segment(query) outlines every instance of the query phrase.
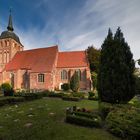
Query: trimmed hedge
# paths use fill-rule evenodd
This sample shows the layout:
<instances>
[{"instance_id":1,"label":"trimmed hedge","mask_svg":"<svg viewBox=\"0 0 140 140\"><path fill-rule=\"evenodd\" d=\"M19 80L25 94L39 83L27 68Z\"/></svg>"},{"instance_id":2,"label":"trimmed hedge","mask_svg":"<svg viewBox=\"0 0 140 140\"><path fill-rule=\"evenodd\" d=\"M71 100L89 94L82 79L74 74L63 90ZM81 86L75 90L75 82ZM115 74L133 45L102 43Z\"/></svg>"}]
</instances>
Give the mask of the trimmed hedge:
<instances>
[{"instance_id":1,"label":"trimmed hedge","mask_svg":"<svg viewBox=\"0 0 140 140\"><path fill-rule=\"evenodd\" d=\"M78 97L82 99L84 99L85 95L85 93L83 92L74 92L70 95L73 97Z\"/></svg>"},{"instance_id":2,"label":"trimmed hedge","mask_svg":"<svg viewBox=\"0 0 140 140\"><path fill-rule=\"evenodd\" d=\"M66 122L68 122L73 124L77 124L82 126L95 127L100 127L102 126L102 122L101 118L96 110L95 112L85 109L86 108L82 108L80 109L79 107L73 106L74 107L67 108L66 111Z\"/></svg>"},{"instance_id":3,"label":"trimmed hedge","mask_svg":"<svg viewBox=\"0 0 140 140\"><path fill-rule=\"evenodd\" d=\"M24 102L25 100L25 98L23 97L1 97L0 100L0 106L3 106L9 104L15 104L20 102Z\"/></svg>"},{"instance_id":4,"label":"trimmed hedge","mask_svg":"<svg viewBox=\"0 0 140 140\"><path fill-rule=\"evenodd\" d=\"M80 115L73 113L75 114L70 115L70 114L66 116L66 122L79 125L83 126L94 127L101 127L101 121L100 117L90 118L92 116L88 117L90 116L86 117L88 116L81 116L83 115L79 116Z\"/></svg>"},{"instance_id":5,"label":"trimmed hedge","mask_svg":"<svg viewBox=\"0 0 140 140\"><path fill-rule=\"evenodd\" d=\"M106 119L106 126L109 132L113 133L115 135L120 137L125 138L132 140L139 140L140 136L140 109L138 108L136 108L132 106L124 105L122 105L118 108L117 108L109 113Z\"/></svg>"},{"instance_id":6,"label":"trimmed hedge","mask_svg":"<svg viewBox=\"0 0 140 140\"><path fill-rule=\"evenodd\" d=\"M78 97L64 96L63 95L62 99L68 101L80 101L80 98Z\"/></svg>"},{"instance_id":7,"label":"trimmed hedge","mask_svg":"<svg viewBox=\"0 0 140 140\"><path fill-rule=\"evenodd\" d=\"M14 94L14 96L19 97L24 97L30 100L31 99L38 99L44 97L57 97L61 98L64 94L65 93L54 93L56 92L46 90L46 91L35 93L23 93L19 92Z\"/></svg>"}]
</instances>

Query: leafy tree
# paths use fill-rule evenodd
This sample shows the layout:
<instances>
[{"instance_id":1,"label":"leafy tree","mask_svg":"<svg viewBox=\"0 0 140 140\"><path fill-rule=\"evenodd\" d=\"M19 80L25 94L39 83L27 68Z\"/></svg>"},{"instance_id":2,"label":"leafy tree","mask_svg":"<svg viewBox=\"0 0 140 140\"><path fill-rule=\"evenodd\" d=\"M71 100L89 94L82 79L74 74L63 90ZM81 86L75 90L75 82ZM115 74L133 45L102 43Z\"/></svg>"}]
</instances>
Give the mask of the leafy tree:
<instances>
[{"instance_id":1,"label":"leafy tree","mask_svg":"<svg viewBox=\"0 0 140 140\"><path fill-rule=\"evenodd\" d=\"M94 91L97 87L97 73L95 72L91 72L91 76L93 88Z\"/></svg>"},{"instance_id":2,"label":"leafy tree","mask_svg":"<svg viewBox=\"0 0 140 140\"><path fill-rule=\"evenodd\" d=\"M135 64L133 58L133 56L128 45L125 41L123 34L120 29L121 28L118 28L114 36L114 38L111 31L109 28L108 34L101 47L101 55L99 72L98 77L98 91L100 100L103 101L113 103L121 103L128 102L135 94L135 78L133 74L135 69Z\"/></svg>"},{"instance_id":3,"label":"leafy tree","mask_svg":"<svg viewBox=\"0 0 140 140\"><path fill-rule=\"evenodd\" d=\"M90 66L90 70L93 71L98 72L99 67L100 53L100 49L96 49L95 47L91 46L89 46L87 50L87 55Z\"/></svg>"},{"instance_id":4,"label":"leafy tree","mask_svg":"<svg viewBox=\"0 0 140 140\"><path fill-rule=\"evenodd\" d=\"M73 92L77 92L79 89L79 77L77 72L75 72L71 78L70 83L70 87Z\"/></svg>"}]
</instances>

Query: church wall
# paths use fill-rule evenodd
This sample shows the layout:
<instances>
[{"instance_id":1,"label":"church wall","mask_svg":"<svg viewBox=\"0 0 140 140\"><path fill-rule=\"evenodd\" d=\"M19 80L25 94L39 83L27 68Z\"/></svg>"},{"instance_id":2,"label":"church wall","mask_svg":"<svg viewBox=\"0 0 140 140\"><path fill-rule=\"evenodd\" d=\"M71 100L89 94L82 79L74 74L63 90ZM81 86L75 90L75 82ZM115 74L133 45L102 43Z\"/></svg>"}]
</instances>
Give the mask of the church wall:
<instances>
[{"instance_id":1,"label":"church wall","mask_svg":"<svg viewBox=\"0 0 140 140\"><path fill-rule=\"evenodd\" d=\"M44 75L44 82L38 82L38 74L41 74L39 73L30 73L30 89L44 89L45 90L46 89L53 90L53 78L51 73L44 73L45 77Z\"/></svg>"},{"instance_id":2,"label":"church wall","mask_svg":"<svg viewBox=\"0 0 140 140\"><path fill-rule=\"evenodd\" d=\"M60 89L61 85L65 83L70 83L70 80L72 76L75 72L76 70L80 70L81 72L80 88L82 90L90 90L91 86L91 79L90 72L86 67L80 68L82 67L78 67L76 68L57 68L56 73L55 79L56 78L55 82L56 80L55 85L55 89ZM68 75L67 79L63 80L65 79L61 79L61 73L64 69L65 70L67 71L67 75Z\"/></svg>"}]
</instances>

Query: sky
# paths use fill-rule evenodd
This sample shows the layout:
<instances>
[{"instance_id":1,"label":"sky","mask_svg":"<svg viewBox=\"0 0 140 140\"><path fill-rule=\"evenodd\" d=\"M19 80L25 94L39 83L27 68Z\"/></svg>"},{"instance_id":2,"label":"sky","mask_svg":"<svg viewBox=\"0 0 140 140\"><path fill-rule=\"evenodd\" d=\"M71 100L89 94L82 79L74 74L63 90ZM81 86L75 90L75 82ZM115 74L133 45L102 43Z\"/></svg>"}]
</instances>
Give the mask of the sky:
<instances>
[{"instance_id":1,"label":"sky","mask_svg":"<svg viewBox=\"0 0 140 140\"><path fill-rule=\"evenodd\" d=\"M106 36L107 36L108 28L111 28L114 34L118 27L120 27L128 44L129 44L135 60L140 59L140 0L0 0L0 32L6 30L8 21L9 11L10 6L12 10L13 23L14 27L14 31L20 38L21 42L24 46L25 50L28 49L41 48L56 45L58 45L60 51L64 51L83 50L92 45L96 47L96 48L100 48Z\"/></svg>"}]
</instances>

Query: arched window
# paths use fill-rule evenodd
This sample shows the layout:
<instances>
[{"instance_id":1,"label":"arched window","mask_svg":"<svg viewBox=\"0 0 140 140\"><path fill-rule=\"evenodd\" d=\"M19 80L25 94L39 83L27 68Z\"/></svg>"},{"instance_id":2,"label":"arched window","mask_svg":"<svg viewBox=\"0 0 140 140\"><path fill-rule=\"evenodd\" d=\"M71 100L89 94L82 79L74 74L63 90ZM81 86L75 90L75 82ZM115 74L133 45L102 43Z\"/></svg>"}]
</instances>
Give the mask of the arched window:
<instances>
[{"instance_id":1,"label":"arched window","mask_svg":"<svg viewBox=\"0 0 140 140\"><path fill-rule=\"evenodd\" d=\"M66 80L68 77L67 71L66 70L62 70L61 73L61 78L62 80Z\"/></svg>"},{"instance_id":2,"label":"arched window","mask_svg":"<svg viewBox=\"0 0 140 140\"><path fill-rule=\"evenodd\" d=\"M45 76L44 74L38 74L38 82L44 82Z\"/></svg>"},{"instance_id":3,"label":"arched window","mask_svg":"<svg viewBox=\"0 0 140 140\"><path fill-rule=\"evenodd\" d=\"M76 72L78 75L80 82L81 80L81 70L79 69L77 70L76 71Z\"/></svg>"}]
</instances>

